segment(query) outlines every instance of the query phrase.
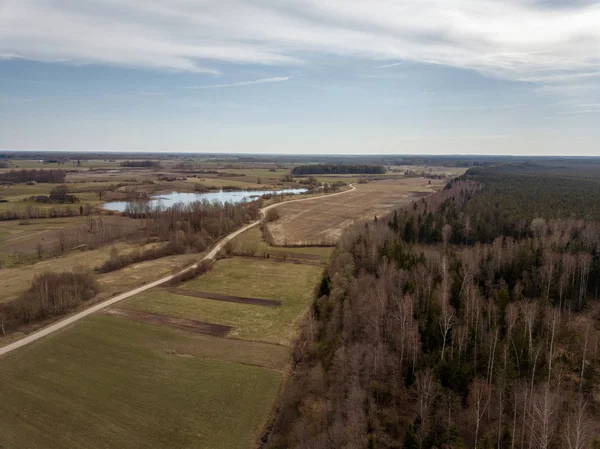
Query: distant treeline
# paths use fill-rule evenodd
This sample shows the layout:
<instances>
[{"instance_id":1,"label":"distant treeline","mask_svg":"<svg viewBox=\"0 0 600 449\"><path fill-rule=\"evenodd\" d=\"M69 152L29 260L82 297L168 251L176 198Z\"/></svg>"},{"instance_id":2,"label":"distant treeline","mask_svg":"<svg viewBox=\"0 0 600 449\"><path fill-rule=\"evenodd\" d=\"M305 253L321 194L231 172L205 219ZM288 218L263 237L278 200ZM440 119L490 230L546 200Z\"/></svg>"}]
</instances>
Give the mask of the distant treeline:
<instances>
[{"instance_id":1,"label":"distant treeline","mask_svg":"<svg viewBox=\"0 0 600 449\"><path fill-rule=\"evenodd\" d=\"M203 251L212 240L217 239L233 231L243 224L258 218L260 206L258 201L237 204L227 203L211 203L205 200L201 202L194 202L186 205L179 203L169 208L154 208L144 201L132 202L127 205L125 212L130 218L145 218L144 222L147 234L156 237L163 241L172 240L174 233L184 237L184 245L193 247L199 251ZM195 241L201 239L203 243Z\"/></svg>"},{"instance_id":2,"label":"distant treeline","mask_svg":"<svg viewBox=\"0 0 600 449\"><path fill-rule=\"evenodd\" d=\"M156 161L148 160L127 160L120 163L121 168L122 167L139 168L156 168L160 167L160 163Z\"/></svg>"},{"instance_id":3,"label":"distant treeline","mask_svg":"<svg viewBox=\"0 0 600 449\"><path fill-rule=\"evenodd\" d=\"M29 205L25 209L18 208L14 208L11 210L0 211L0 221L21 220L35 219L56 218L72 217L75 216L82 215L81 209L77 207L75 208L68 207L46 208L42 208ZM87 204L83 211L85 214L89 210Z\"/></svg>"},{"instance_id":4,"label":"distant treeline","mask_svg":"<svg viewBox=\"0 0 600 449\"><path fill-rule=\"evenodd\" d=\"M310 164L308 165L303 165L297 166L292 169L292 174L295 175L337 174L385 174L385 168L380 165L360 165L338 164Z\"/></svg>"},{"instance_id":5,"label":"distant treeline","mask_svg":"<svg viewBox=\"0 0 600 449\"><path fill-rule=\"evenodd\" d=\"M33 182L31 181L42 183L61 183L65 180L67 173L65 170L57 170L29 169L31 170L23 169L18 170L11 170L8 172L0 174L0 183L14 183Z\"/></svg>"},{"instance_id":6,"label":"distant treeline","mask_svg":"<svg viewBox=\"0 0 600 449\"><path fill-rule=\"evenodd\" d=\"M596 164L555 166L532 164L515 164L498 167L469 169L462 178L484 186L479 195L475 196L463 212L465 217L470 217L472 227L480 240L490 241L500 235L509 235L516 238L522 235L521 229L528 222L537 217L548 219L577 219L600 220L600 211L596 206L600 201L600 167Z\"/></svg>"}]
</instances>

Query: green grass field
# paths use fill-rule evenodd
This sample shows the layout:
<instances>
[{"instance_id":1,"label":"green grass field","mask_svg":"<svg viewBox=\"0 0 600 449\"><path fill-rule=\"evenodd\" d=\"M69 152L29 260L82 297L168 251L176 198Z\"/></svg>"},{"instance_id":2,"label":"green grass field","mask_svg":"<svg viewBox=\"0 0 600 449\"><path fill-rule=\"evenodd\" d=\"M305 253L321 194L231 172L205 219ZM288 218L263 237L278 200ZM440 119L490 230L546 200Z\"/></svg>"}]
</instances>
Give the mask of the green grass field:
<instances>
[{"instance_id":1,"label":"green grass field","mask_svg":"<svg viewBox=\"0 0 600 449\"><path fill-rule=\"evenodd\" d=\"M283 302L308 304L312 297L312 287L317 284L323 268L308 265L289 263L281 263L267 260L257 259L230 258L219 260L215 265L213 269L205 275L190 281L182 285L183 287L210 292L241 296L282 300Z\"/></svg>"},{"instance_id":2,"label":"green grass field","mask_svg":"<svg viewBox=\"0 0 600 449\"><path fill-rule=\"evenodd\" d=\"M165 289L155 289L140 294L121 303L119 307L227 325L234 327L229 337L289 345L296 331L295 324L310 304L314 287L318 284L322 271L322 267L304 264L282 263L260 259L231 258L218 261L209 273L191 281L181 284L182 288L203 292L219 293L228 295L282 300L282 306L270 307L226 302L185 296L171 293Z\"/></svg>"},{"instance_id":3,"label":"green grass field","mask_svg":"<svg viewBox=\"0 0 600 449\"><path fill-rule=\"evenodd\" d=\"M203 346L202 338L162 328L154 327L105 316L95 316L58 334L2 358L0 365L0 447L13 449L122 448L176 448L251 449L265 424L281 384L281 374L275 371L246 364L200 358L202 354L193 351L194 346ZM193 348L190 352L182 351L182 347Z\"/></svg>"}]
</instances>

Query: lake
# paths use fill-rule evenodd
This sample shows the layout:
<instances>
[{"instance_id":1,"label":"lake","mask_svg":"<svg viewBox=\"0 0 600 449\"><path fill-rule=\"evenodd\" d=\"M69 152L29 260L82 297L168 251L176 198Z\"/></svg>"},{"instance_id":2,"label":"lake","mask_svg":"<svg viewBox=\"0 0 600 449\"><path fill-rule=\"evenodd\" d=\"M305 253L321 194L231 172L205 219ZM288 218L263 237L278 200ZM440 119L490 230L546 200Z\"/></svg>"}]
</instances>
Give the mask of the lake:
<instances>
[{"instance_id":1,"label":"lake","mask_svg":"<svg viewBox=\"0 0 600 449\"><path fill-rule=\"evenodd\" d=\"M151 208L159 207L164 208L170 207L178 203L189 204L196 201L204 201L225 203L223 202L237 203L248 201L260 196L270 194L282 194L291 195L305 193L308 189L301 188L299 189L265 190L263 191L225 191L202 193L170 192L172 193L152 196L148 203ZM104 209L108 210L124 212L128 203L127 201L116 201L112 202L108 202L103 205Z\"/></svg>"}]
</instances>

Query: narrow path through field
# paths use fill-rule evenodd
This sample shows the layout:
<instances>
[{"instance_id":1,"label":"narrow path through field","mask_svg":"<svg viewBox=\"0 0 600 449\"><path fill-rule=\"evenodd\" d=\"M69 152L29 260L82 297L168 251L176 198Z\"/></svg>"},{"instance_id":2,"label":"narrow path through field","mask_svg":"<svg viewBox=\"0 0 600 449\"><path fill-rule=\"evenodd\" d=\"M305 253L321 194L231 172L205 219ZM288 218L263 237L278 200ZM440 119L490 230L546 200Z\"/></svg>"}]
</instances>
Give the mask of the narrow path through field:
<instances>
[{"instance_id":1,"label":"narrow path through field","mask_svg":"<svg viewBox=\"0 0 600 449\"><path fill-rule=\"evenodd\" d=\"M158 280L121 294L68 317L60 321L46 327L0 349L0 356L4 355L58 331L92 314L137 294L170 281L177 276L182 274L197 267L199 263L205 260L213 260L221 249L230 241L242 233L260 224L261 218L243 227L221 239L215 246L202 260L179 272L162 278ZM267 211L280 205L294 202L309 201L314 201L323 198L329 198L333 196L346 194L355 190L354 186L350 183L350 189L346 191L315 197L296 199L270 205L261 209L261 216L264 217Z\"/></svg>"}]
</instances>

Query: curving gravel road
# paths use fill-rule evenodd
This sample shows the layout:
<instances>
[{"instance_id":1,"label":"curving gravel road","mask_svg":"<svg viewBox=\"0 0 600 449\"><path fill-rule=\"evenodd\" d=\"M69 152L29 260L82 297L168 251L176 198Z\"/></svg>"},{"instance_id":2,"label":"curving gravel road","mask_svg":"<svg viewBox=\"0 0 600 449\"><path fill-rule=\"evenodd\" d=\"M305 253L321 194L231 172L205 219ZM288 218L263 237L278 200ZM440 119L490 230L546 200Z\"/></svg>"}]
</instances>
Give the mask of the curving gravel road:
<instances>
[{"instance_id":1,"label":"curving gravel road","mask_svg":"<svg viewBox=\"0 0 600 449\"><path fill-rule=\"evenodd\" d=\"M157 286L168 282L177 276L188 271L196 268L201 261L214 259L219 251L230 241L238 235L259 224L261 220L259 219L243 227L221 239L209 253L200 261L191 266L186 268L179 272L162 278L99 303L29 335L6 346L0 348L0 356L4 355L53 333L80 320L85 317L137 294ZM355 190L355 186L350 184L351 189L345 191L317 197L296 199L274 204L261 209L261 216L264 216L267 211L280 205L292 202L308 201L310 200L314 201L323 198L327 198L332 196L345 194Z\"/></svg>"}]
</instances>

